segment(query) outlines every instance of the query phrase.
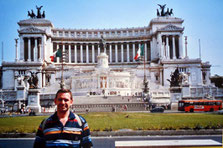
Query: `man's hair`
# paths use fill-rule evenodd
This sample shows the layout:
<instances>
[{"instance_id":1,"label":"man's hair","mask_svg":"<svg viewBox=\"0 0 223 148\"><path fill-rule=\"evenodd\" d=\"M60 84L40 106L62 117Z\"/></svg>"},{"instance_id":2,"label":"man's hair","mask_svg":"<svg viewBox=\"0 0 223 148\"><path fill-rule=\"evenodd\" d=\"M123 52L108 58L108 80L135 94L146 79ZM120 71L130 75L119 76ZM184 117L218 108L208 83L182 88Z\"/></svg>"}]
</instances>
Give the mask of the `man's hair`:
<instances>
[{"instance_id":1,"label":"man's hair","mask_svg":"<svg viewBox=\"0 0 223 148\"><path fill-rule=\"evenodd\" d=\"M71 97L71 100L73 100L72 92L68 89L59 89L56 94L55 99L57 98L59 93L69 93Z\"/></svg>"}]
</instances>

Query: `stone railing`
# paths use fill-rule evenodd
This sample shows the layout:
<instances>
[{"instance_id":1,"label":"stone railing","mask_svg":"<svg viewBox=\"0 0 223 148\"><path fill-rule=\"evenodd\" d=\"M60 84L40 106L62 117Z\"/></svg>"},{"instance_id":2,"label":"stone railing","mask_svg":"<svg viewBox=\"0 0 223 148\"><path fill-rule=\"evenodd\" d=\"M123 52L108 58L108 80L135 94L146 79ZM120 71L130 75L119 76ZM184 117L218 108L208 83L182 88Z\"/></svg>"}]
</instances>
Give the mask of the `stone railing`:
<instances>
[{"instance_id":1,"label":"stone railing","mask_svg":"<svg viewBox=\"0 0 223 148\"><path fill-rule=\"evenodd\" d=\"M124 111L144 111L145 109L145 103L121 103L123 104L119 103L112 103L110 104L85 104L73 105L72 108L74 112L108 112L117 111L115 112Z\"/></svg>"}]
</instances>

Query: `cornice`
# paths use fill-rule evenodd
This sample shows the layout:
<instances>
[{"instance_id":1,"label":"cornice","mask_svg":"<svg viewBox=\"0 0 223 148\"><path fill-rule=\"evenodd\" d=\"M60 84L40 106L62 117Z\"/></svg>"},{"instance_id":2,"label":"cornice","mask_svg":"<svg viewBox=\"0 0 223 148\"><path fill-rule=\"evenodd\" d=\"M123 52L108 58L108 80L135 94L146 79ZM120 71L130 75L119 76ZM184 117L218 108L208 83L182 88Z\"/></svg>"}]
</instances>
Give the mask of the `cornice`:
<instances>
[{"instance_id":1,"label":"cornice","mask_svg":"<svg viewBox=\"0 0 223 148\"><path fill-rule=\"evenodd\" d=\"M84 41L92 42L90 41L95 42L99 42L100 40L100 38L99 37L95 38L84 38L68 37L52 37L52 41L73 41L86 42ZM125 41L140 40L151 40L151 36L139 36L137 37L131 36L127 37L105 37L106 41L112 41L110 42L115 41L115 42L119 41Z\"/></svg>"},{"instance_id":2,"label":"cornice","mask_svg":"<svg viewBox=\"0 0 223 148\"><path fill-rule=\"evenodd\" d=\"M145 27L139 27L123 28L114 28L104 29L106 28L102 29L73 29L57 28L53 28L52 31L67 31L71 32L69 31L74 32L107 32L114 31L112 32L117 31L125 31L140 30L144 30L144 29L148 30L151 29L147 26L143 26Z\"/></svg>"},{"instance_id":3,"label":"cornice","mask_svg":"<svg viewBox=\"0 0 223 148\"><path fill-rule=\"evenodd\" d=\"M24 67L22 68L27 67L38 67L43 65L43 62L2 62L2 66L3 68L6 67Z\"/></svg>"},{"instance_id":4,"label":"cornice","mask_svg":"<svg viewBox=\"0 0 223 148\"><path fill-rule=\"evenodd\" d=\"M149 24L149 28L150 27L153 25L151 24L167 24L174 23L181 24L185 21L183 19L175 17L158 17L153 19L152 19Z\"/></svg>"},{"instance_id":5,"label":"cornice","mask_svg":"<svg viewBox=\"0 0 223 148\"><path fill-rule=\"evenodd\" d=\"M201 64L201 60L199 59L179 59L171 60L173 59L166 60L168 59L163 59L162 61L161 59L161 64Z\"/></svg>"},{"instance_id":6,"label":"cornice","mask_svg":"<svg viewBox=\"0 0 223 148\"><path fill-rule=\"evenodd\" d=\"M25 19L27 20L22 20L18 22L18 25L21 26L43 26L41 27L49 26L47 27L51 26L49 27L54 27L52 23L48 20L44 19Z\"/></svg>"}]
</instances>

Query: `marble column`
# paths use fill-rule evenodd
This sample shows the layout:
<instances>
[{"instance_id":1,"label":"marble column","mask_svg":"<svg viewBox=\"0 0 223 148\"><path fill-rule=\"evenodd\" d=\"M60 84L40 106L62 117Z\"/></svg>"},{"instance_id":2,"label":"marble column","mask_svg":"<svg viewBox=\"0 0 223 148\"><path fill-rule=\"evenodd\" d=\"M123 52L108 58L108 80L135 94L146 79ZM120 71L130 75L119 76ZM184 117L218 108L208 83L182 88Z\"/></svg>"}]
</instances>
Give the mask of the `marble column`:
<instances>
[{"instance_id":1,"label":"marble column","mask_svg":"<svg viewBox=\"0 0 223 148\"><path fill-rule=\"evenodd\" d=\"M139 43L138 42L138 47L137 51L141 48L141 44ZM140 54L140 56L141 56L141 55Z\"/></svg>"},{"instance_id":2,"label":"marble column","mask_svg":"<svg viewBox=\"0 0 223 148\"><path fill-rule=\"evenodd\" d=\"M86 46L86 63L89 63L89 47L87 43Z\"/></svg>"},{"instance_id":3,"label":"marble column","mask_svg":"<svg viewBox=\"0 0 223 148\"><path fill-rule=\"evenodd\" d=\"M166 54L165 49L166 49L165 42L163 42L161 47L160 50L160 56L161 60L162 58L166 58Z\"/></svg>"},{"instance_id":4,"label":"marble column","mask_svg":"<svg viewBox=\"0 0 223 148\"><path fill-rule=\"evenodd\" d=\"M65 56L63 56L65 53L65 44L63 44L62 47L63 48L62 52L62 62L66 63L66 61L65 58L64 60Z\"/></svg>"},{"instance_id":5,"label":"marble column","mask_svg":"<svg viewBox=\"0 0 223 148\"><path fill-rule=\"evenodd\" d=\"M169 38L170 37L166 36L166 56L168 60L170 58L170 54L168 53L170 53L169 50Z\"/></svg>"},{"instance_id":6,"label":"marble column","mask_svg":"<svg viewBox=\"0 0 223 148\"><path fill-rule=\"evenodd\" d=\"M74 54L75 60L74 58L76 64L77 62L77 44L74 44L74 52L75 56Z\"/></svg>"},{"instance_id":7,"label":"marble column","mask_svg":"<svg viewBox=\"0 0 223 148\"><path fill-rule=\"evenodd\" d=\"M110 54L109 55L110 63L112 63L112 43L110 43L109 48L109 52Z\"/></svg>"},{"instance_id":8,"label":"marble column","mask_svg":"<svg viewBox=\"0 0 223 148\"><path fill-rule=\"evenodd\" d=\"M42 88L42 73L38 73L37 75L38 79L38 83L39 81L38 86L40 88Z\"/></svg>"},{"instance_id":9,"label":"marble column","mask_svg":"<svg viewBox=\"0 0 223 148\"><path fill-rule=\"evenodd\" d=\"M40 56L40 60L43 60L44 47L44 40L42 36L41 41L41 49Z\"/></svg>"},{"instance_id":10,"label":"marble column","mask_svg":"<svg viewBox=\"0 0 223 148\"><path fill-rule=\"evenodd\" d=\"M134 60L135 54L135 43L132 44L133 56L133 61L136 61Z\"/></svg>"},{"instance_id":11,"label":"marble column","mask_svg":"<svg viewBox=\"0 0 223 148\"><path fill-rule=\"evenodd\" d=\"M95 63L95 47L93 43L92 46L92 63Z\"/></svg>"},{"instance_id":12,"label":"marble column","mask_svg":"<svg viewBox=\"0 0 223 148\"><path fill-rule=\"evenodd\" d=\"M45 70L42 75L43 81L43 82L42 86L45 87L45 83L46 79L45 74Z\"/></svg>"},{"instance_id":13,"label":"marble column","mask_svg":"<svg viewBox=\"0 0 223 148\"><path fill-rule=\"evenodd\" d=\"M37 40L39 39L35 38L35 42L34 53L34 61L37 61L38 54L37 50L38 50L37 44Z\"/></svg>"},{"instance_id":14,"label":"marble column","mask_svg":"<svg viewBox=\"0 0 223 148\"><path fill-rule=\"evenodd\" d=\"M125 43L121 43L121 61L123 64L124 60L124 50L123 52L124 48L123 50L123 44Z\"/></svg>"},{"instance_id":15,"label":"marble column","mask_svg":"<svg viewBox=\"0 0 223 148\"><path fill-rule=\"evenodd\" d=\"M46 40L46 36L44 35L42 39L42 60L45 60L45 48Z\"/></svg>"},{"instance_id":16,"label":"marble column","mask_svg":"<svg viewBox=\"0 0 223 148\"><path fill-rule=\"evenodd\" d=\"M173 54L173 59L176 59L176 54L175 41L175 36L172 36L172 40Z\"/></svg>"},{"instance_id":17,"label":"marble column","mask_svg":"<svg viewBox=\"0 0 223 148\"><path fill-rule=\"evenodd\" d=\"M153 43L152 42L154 41L150 40L149 45L150 43L149 56L148 58L151 62L152 56L152 49L155 49L153 47Z\"/></svg>"},{"instance_id":18,"label":"marble column","mask_svg":"<svg viewBox=\"0 0 223 148\"><path fill-rule=\"evenodd\" d=\"M15 39L15 62L19 61L18 60L18 39Z\"/></svg>"},{"instance_id":19,"label":"marble column","mask_svg":"<svg viewBox=\"0 0 223 148\"><path fill-rule=\"evenodd\" d=\"M100 47L98 43L97 47L98 45L98 55L100 55Z\"/></svg>"},{"instance_id":20,"label":"marble column","mask_svg":"<svg viewBox=\"0 0 223 148\"><path fill-rule=\"evenodd\" d=\"M118 46L116 42L115 47L115 62L118 63Z\"/></svg>"},{"instance_id":21,"label":"marble column","mask_svg":"<svg viewBox=\"0 0 223 148\"><path fill-rule=\"evenodd\" d=\"M21 35L20 37L20 61L24 61L24 53L25 55L24 50L24 39Z\"/></svg>"},{"instance_id":22,"label":"marble column","mask_svg":"<svg viewBox=\"0 0 223 148\"><path fill-rule=\"evenodd\" d=\"M127 62L130 62L130 58L129 49L129 43L127 41Z\"/></svg>"},{"instance_id":23,"label":"marble column","mask_svg":"<svg viewBox=\"0 0 223 148\"><path fill-rule=\"evenodd\" d=\"M31 61L31 40L32 39L28 38L28 60L26 61Z\"/></svg>"},{"instance_id":24,"label":"marble column","mask_svg":"<svg viewBox=\"0 0 223 148\"><path fill-rule=\"evenodd\" d=\"M158 51L156 52L154 52L154 59L156 56L157 52L159 52L159 48L160 50L162 46L162 38L160 33L158 33L157 38L157 43L156 43L154 39L154 43L157 44L156 49L155 51ZM159 56L162 54L160 53L158 53L158 57Z\"/></svg>"},{"instance_id":25,"label":"marble column","mask_svg":"<svg viewBox=\"0 0 223 148\"><path fill-rule=\"evenodd\" d=\"M71 44L68 45L69 58L69 63L71 63Z\"/></svg>"},{"instance_id":26,"label":"marble column","mask_svg":"<svg viewBox=\"0 0 223 148\"><path fill-rule=\"evenodd\" d=\"M145 50L144 52L145 56L144 54L145 58L145 61L147 61L147 42L145 41L144 46L144 50Z\"/></svg>"},{"instance_id":27,"label":"marble column","mask_svg":"<svg viewBox=\"0 0 223 148\"><path fill-rule=\"evenodd\" d=\"M83 44L80 44L80 60L82 64L83 62Z\"/></svg>"},{"instance_id":28,"label":"marble column","mask_svg":"<svg viewBox=\"0 0 223 148\"><path fill-rule=\"evenodd\" d=\"M183 44L182 33L179 37L179 58L182 59L183 57L183 46L182 42Z\"/></svg>"}]
</instances>

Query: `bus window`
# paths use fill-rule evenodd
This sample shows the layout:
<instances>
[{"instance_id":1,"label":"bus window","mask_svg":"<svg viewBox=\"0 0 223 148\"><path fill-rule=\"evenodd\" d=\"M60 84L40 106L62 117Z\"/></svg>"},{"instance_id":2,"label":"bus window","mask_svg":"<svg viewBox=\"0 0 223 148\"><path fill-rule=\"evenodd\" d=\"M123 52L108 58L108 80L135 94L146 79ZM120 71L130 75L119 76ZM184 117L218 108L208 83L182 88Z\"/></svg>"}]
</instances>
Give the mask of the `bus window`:
<instances>
[{"instance_id":1,"label":"bus window","mask_svg":"<svg viewBox=\"0 0 223 148\"><path fill-rule=\"evenodd\" d=\"M179 103L179 107L183 107L184 105L184 103Z\"/></svg>"},{"instance_id":2,"label":"bus window","mask_svg":"<svg viewBox=\"0 0 223 148\"><path fill-rule=\"evenodd\" d=\"M191 102L185 102L184 106L190 106Z\"/></svg>"}]
</instances>

